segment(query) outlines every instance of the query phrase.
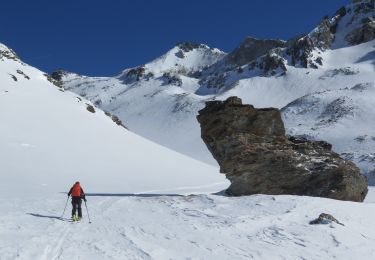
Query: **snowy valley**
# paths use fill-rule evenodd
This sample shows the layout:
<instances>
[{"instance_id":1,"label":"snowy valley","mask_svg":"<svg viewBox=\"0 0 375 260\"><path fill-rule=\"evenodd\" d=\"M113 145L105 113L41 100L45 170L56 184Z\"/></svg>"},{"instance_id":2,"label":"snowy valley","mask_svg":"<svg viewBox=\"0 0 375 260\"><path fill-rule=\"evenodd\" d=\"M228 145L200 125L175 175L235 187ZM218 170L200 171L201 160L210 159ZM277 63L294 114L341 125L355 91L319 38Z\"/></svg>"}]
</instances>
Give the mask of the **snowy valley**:
<instances>
[{"instance_id":1,"label":"snowy valley","mask_svg":"<svg viewBox=\"0 0 375 260\"><path fill-rule=\"evenodd\" d=\"M375 22L374 0L353 0L344 8L325 20L307 35L291 40L260 40L249 37L229 54L203 44L179 43L164 55L142 66L126 69L113 77L91 77L60 70L49 75L23 62L14 51L0 43L0 173L0 259L265 259L372 259L375 252L375 170ZM260 195L229 197L223 192L230 186L202 140L200 127L196 117L207 101L226 99L231 96L241 97L243 102L258 107L275 107L281 110L288 134L302 136L315 140L325 140L333 144L333 150L355 163L368 178L370 186L368 195L363 203L302 196L280 195ZM87 194L87 209L83 208L83 220L77 224L69 221L71 207L66 194L73 183L79 180ZM331 214L341 222L326 220L316 225L309 224L322 213ZM67 210L62 214L67 201Z\"/></svg>"}]
</instances>

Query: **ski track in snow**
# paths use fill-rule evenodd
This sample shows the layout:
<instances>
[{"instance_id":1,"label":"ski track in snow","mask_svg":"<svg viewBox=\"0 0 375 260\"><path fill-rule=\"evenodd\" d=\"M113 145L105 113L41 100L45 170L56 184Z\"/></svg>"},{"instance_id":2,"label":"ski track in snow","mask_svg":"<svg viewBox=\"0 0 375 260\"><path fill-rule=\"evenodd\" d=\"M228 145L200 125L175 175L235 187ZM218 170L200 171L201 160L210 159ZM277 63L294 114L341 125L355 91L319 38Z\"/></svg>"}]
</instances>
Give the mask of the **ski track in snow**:
<instances>
[{"instance_id":1,"label":"ski track in snow","mask_svg":"<svg viewBox=\"0 0 375 260\"><path fill-rule=\"evenodd\" d=\"M129 196L88 196L88 205L92 224L88 223L86 210L83 206L84 219L79 223L66 221L71 209L70 203L63 219L58 219L64 206L64 198L60 194L50 199L31 198L20 200L1 200L0 231L0 259L145 259L363 259L369 259L375 252L375 232L372 221L375 217L375 200L374 191L372 188L367 203L356 203L317 198L290 196L274 196L258 195L236 198L217 195L163 195L141 194ZM331 213L346 225L344 226L334 224L322 225L309 225L309 221L315 218L322 212Z\"/></svg>"}]
</instances>

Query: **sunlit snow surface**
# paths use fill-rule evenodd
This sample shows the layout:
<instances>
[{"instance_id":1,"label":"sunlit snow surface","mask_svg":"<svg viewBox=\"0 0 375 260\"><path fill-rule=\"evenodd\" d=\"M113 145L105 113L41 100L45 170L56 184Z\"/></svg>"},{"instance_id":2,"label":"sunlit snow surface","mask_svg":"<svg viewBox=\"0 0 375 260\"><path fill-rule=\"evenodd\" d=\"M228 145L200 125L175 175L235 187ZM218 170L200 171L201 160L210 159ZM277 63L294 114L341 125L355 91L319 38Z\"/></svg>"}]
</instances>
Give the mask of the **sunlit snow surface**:
<instances>
[{"instance_id":1,"label":"sunlit snow surface","mask_svg":"<svg viewBox=\"0 0 375 260\"><path fill-rule=\"evenodd\" d=\"M101 111L97 109L96 113L90 113L86 108L88 102L71 93L62 91L48 81L42 72L16 61L4 58L0 63L0 151L2 180L0 184L0 189L5 191L2 196L12 197L16 194L6 191L14 188L17 194L21 193L36 192L43 194L48 191L64 191L71 183L77 179L91 186L94 192L133 192L161 190L171 190L182 187L189 193L189 186L198 191L215 190L228 186L224 175L219 174L217 168L205 164L151 142L117 125ZM10 183L17 183L16 187L11 187ZM15 81L12 76L16 77Z\"/></svg>"},{"instance_id":2,"label":"sunlit snow surface","mask_svg":"<svg viewBox=\"0 0 375 260\"><path fill-rule=\"evenodd\" d=\"M290 196L274 196L256 195L247 197L231 198L218 195L173 196L161 195L137 195L109 196L88 196L88 206L92 224L88 223L86 211L84 209L84 219L79 223L68 223L70 205L62 220L60 219L66 198L64 194L52 193L45 193L44 197L31 194L11 199L0 199L0 259L179 259L317 259L353 259L372 260L375 252L375 232L373 225L375 214L374 195L371 203L353 203L317 198ZM313 220L322 212L331 214L344 224L309 225L309 221ZM91 187L86 185L88 193Z\"/></svg>"}]
</instances>

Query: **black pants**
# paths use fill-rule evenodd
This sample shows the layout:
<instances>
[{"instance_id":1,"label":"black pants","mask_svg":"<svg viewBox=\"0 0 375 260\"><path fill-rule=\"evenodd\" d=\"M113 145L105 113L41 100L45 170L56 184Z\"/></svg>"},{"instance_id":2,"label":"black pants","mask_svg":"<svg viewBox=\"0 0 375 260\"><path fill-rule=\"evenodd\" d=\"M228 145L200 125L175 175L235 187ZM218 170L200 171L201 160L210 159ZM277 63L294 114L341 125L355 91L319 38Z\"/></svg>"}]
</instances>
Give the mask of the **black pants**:
<instances>
[{"instance_id":1,"label":"black pants","mask_svg":"<svg viewBox=\"0 0 375 260\"><path fill-rule=\"evenodd\" d=\"M76 212L78 208L78 215L81 219L82 217L82 207L81 209L82 199L79 197L72 197L72 215L73 217L76 213Z\"/></svg>"}]
</instances>

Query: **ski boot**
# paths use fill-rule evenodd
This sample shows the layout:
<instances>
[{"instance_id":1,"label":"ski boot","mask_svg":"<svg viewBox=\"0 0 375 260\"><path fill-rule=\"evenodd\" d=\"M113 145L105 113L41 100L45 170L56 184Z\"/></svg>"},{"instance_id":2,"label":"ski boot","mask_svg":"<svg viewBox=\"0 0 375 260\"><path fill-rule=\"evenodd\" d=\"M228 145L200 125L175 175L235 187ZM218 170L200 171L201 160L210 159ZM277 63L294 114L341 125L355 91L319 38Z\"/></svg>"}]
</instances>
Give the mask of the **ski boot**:
<instances>
[{"instance_id":1,"label":"ski boot","mask_svg":"<svg viewBox=\"0 0 375 260\"><path fill-rule=\"evenodd\" d=\"M78 221L80 219L77 215L73 215L71 218L73 222L76 221Z\"/></svg>"}]
</instances>

